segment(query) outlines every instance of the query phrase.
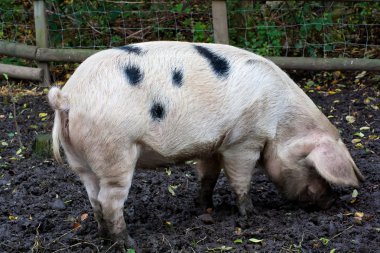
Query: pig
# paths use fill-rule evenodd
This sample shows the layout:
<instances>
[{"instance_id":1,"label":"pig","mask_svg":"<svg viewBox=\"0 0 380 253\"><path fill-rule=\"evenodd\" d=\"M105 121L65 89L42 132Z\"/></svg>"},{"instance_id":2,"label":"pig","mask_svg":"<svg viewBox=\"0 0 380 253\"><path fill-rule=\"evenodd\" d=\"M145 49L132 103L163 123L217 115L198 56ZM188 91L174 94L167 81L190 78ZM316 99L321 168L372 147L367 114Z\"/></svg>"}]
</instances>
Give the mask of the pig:
<instances>
[{"instance_id":1,"label":"pig","mask_svg":"<svg viewBox=\"0 0 380 253\"><path fill-rule=\"evenodd\" d=\"M133 239L128 235L123 213L123 208L130 189L135 168L153 168L196 158L200 185L199 202L203 210L212 206L213 191L222 167L236 196L238 209L241 215L249 217L254 208L249 192L254 169L260 165L274 183L288 199L325 207L333 202L331 185L344 186L357 186L364 178L352 159L337 130L310 99L285 72L269 60L250 52L226 45L180 42L144 42L102 51L91 56L80 65L61 90L53 86L48 93L48 102L55 111L54 125L52 131L54 156L58 161L62 161L59 151L61 145L71 168L78 174L86 189L101 235L109 237L125 246L135 245Z\"/></svg>"}]
</instances>

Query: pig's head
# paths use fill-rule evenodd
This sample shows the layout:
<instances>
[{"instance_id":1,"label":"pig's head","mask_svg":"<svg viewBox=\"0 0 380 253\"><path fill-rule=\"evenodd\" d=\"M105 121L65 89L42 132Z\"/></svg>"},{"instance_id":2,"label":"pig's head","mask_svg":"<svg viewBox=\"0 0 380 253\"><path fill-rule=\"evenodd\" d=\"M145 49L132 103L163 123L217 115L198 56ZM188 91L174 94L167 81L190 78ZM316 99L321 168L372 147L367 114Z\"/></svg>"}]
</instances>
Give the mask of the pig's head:
<instances>
[{"instance_id":1,"label":"pig's head","mask_svg":"<svg viewBox=\"0 0 380 253\"><path fill-rule=\"evenodd\" d=\"M304 136L298 135L283 142L277 143L273 142L268 144L264 151L264 166L273 182L282 190L288 199L298 201L303 205L308 206L316 206L324 209L329 208L335 200L336 196L329 185L346 186L357 186L364 178L351 157L347 149L338 135L318 132L313 132Z\"/></svg>"}]
</instances>

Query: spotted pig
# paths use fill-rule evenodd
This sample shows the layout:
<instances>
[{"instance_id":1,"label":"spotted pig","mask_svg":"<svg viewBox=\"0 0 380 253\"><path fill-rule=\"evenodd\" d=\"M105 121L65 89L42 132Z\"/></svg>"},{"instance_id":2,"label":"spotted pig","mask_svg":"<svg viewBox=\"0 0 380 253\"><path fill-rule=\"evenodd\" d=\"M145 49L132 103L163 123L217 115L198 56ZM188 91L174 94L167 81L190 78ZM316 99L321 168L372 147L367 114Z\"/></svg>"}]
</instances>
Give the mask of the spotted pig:
<instances>
[{"instance_id":1,"label":"spotted pig","mask_svg":"<svg viewBox=\"0 0 380 253\"><path fill-rule=\"evenodd\" d=\"M236 196L239 211L244 216L252 212L253 204L248 194L254 169L257 165L261 165L271 179L288 198L327 207L332 203L330 184L357 186L363 177L342 141L337 130L297 85L278 67L269 60L249 52L230 46L224 45L178 42L148 42L106 50L91 56L81 64L62 89L54 87L49 91L48 98L51 106L55 111L53 142L55 157L60 160L59 147L61 143L71 167L79 176L85 186L98 223L100 232L126 244L133 244L132 239L128 236L123 215L123 206L126 201L136 167L151 168L192 159L198 159L197 166L200 182L200 204L204 209L212 206L212 193L222 167Z\"/></svg>"}]
</instances>

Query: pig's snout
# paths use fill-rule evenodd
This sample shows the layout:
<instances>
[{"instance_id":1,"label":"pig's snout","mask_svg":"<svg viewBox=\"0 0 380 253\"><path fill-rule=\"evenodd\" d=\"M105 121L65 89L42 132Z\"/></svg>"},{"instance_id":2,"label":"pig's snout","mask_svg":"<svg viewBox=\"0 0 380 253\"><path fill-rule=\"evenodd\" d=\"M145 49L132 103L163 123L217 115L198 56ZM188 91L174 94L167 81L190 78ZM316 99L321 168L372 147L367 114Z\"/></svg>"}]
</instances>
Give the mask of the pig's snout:
<instances>
[{"instance_id":1,"label":"pig's snout","mask_svg":"<svg viewBox=\"0 0 380 253\"><path fill-rule=\"evenodd\" d=\"M307 188L298 198L300 206L306 209L321 209L325 210L330 208L336 200L338 196L338 195L331 187L327 185L325 189L319 189L318 193L313 191L309 189L313 187L308 186Z\"/></svg>"}]
</instances>

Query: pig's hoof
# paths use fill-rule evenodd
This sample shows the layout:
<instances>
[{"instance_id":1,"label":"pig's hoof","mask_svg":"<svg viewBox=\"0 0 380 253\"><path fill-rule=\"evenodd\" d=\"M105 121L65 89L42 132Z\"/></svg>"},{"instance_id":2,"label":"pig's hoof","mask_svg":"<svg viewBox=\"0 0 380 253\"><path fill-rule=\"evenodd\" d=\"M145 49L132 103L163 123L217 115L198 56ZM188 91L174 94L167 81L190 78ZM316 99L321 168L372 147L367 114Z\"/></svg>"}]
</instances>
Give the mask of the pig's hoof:
<instances>
[{"instance_id":1,"label":"pig's hoof","mask_svg":"<svg viewBox=\"0 0 380 253\"><path fill-rule=\"evenodd\" d=\"M139 252L138 247L137 249L137 244L134 239L127 234L123 235L120 235L116 236L115 241L117 242L116 247L118 251L123 252L128 252L129 249L133 249L135 252Z\"/></svg>"},{"instance_id":2,"label":"pig's hoof","mask_svg":"<svg viewBox=\"0 0 380 253\"><path fill-rule=\"evenodd\" d=\"M239 198L238 203L239 212L241 216L246 217L252 216L254 213L254 209L252 201L249 197L248 195L244 195L243 197Z\"/></svg>"}]
</instances>

